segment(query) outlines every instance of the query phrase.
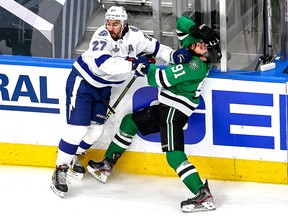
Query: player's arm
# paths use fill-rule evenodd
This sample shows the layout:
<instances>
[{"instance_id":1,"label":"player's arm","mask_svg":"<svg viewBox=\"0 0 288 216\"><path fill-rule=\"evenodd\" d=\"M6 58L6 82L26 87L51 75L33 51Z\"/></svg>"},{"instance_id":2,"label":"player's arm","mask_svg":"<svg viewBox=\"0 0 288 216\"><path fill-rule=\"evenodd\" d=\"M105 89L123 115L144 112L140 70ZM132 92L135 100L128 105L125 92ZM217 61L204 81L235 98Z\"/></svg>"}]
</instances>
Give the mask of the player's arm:
<instances>
[{"instance_id":1,"label":"player's arm","mask_svg":"<svg viewBox=\"0 0 288 216\"><path fill-rule=\"evenodd\" d=\"M205 43L210 45L214 45L218 43L220 39L220 36L218 31L211 28L204 24L197 24L192 20L184 16L180 16L182 17L179 17L176 23L176 29L177 35L179 39L184 38L186 34L190 34L196 38L202 39Z\"/></svg>"},{"instance_id":2,"label":"player's arm","mask_svg":"<svg viewBox=\"0 0 288 216\"><path fill-rule=\"evenodd\" d=\"M147 76L147 80L149 85L156 87L160 87L167 88L182 82L188 79L186 71L184 70L188 69L184 66L188 64L189 63L184 64L175 64L167 67L163 69L158 68L155 64L150 64L150 65Z\"/></svg>"},{"instance_id":3,"label":"player's arm","mask_svg":"<svg viewBox=\"0 0 288 216\"><path fill-rule=\"evenodd\" d=\"M209 66L199 59L197 58L193 58L189 63L181 64L175 64L167 67L163 69L158 68L155 64L150 64L150 65L147 76L147 80L149 85L156 87L160 87L167 88L189 80L194 81L206 77Z\"/></svg>"},{"instance_id":4,"label":"player's arm","mask_svg":"<svg viewBox=\"0 0 288 216\"><path fill-rule=\"evenodd\" d=\"M195 22L192 20L184 16L182 16L178 18L176 24L176 30L178 30L184 33L189 34L190 34L190 31L191 27L195 26Z\"/></svg>"},{"instance_id":5,"label":"player's arm","mask_svg":"<svg viewBox=\"0 0 288 216\"><path fill-rule=\"evenodd\" d=\"M167 63L169 63L176 64L189 62L192 56L190 52L187 49L181 48L177 50L174 50L168 46L165 45L160 43L159 41L152 37L144 33L140 30L138 30L137 35L139 42L139 48L143 53L147 53L151 54L154 58L163 60Z\"/></svg>"}]
</instances>

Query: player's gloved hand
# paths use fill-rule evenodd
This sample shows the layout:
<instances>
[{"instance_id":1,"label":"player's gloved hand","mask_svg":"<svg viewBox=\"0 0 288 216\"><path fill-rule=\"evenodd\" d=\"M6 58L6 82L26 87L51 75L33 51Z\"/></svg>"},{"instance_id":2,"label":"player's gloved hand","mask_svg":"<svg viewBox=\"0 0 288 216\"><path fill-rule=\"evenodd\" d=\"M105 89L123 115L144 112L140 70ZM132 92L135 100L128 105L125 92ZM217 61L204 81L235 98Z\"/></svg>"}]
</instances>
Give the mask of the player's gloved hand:
<instances>
[{"instance_id":1,"label":"player's gloved hand","mask_svg":"<svg viewBox=\"0 0 288 216\"><path fill-rule=\"evenodd\" d=\"M214 45L218 43L220 39L220 35L218 30L213 30L213 29L209 27L204 24L199 25L197 24L190 28L190 31L191 35L197 38L202 39L205 43L210 45Z\"/></svg>"},{"instance_id":2,"label":"player's gloved hand","mask_svg":"<svg viewBox=\"0 0 288 216\"><path fill-rule=\"evenodd\" d=\"M172 60L174 64L188 63L191 60L192 56L191 52L188 51L188 49L182 48L179 49L172 52Z\"/></svg>"},{"instance_id":3,"label":"player's gloved hand","mask_svg":"<svg viewBox=\"0 0 288 216\"><path fill-rule=\"evenodd\" d=\"M148 72L150 65L149 61L143 56L138 56L137 58L133 58L132 63L132 69L134 72L136 76L145 76Z\"/></svg>"},{"instance_id":4,"label":"player's gloved hand","mask_svg":"<svg viewBox=\"0 0 288 216\"><path fill-rule=\"evenodd\" d=\"M144 56L148 61L149 63L156 64L156 60L152 54L148 54Z\"/></svg>"}]
</instances>

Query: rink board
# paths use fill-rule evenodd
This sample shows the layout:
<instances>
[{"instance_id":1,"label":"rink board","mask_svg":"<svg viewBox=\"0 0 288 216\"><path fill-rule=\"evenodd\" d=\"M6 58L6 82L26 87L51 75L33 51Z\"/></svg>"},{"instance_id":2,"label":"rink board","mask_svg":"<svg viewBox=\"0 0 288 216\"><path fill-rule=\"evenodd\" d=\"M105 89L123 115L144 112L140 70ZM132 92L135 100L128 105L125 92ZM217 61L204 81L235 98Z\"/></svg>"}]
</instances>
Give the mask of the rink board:
<instances>
[{"instance_id":1,"label":"rink board","mask_svg":"<svg viewBox=\"0 0 288 216\"><path fill-rule=\"evenodd\" d=\"M212 71L205 83L200 105L189 120L185 128L185 150L190 160L197 168L203 178L278 183L287 183L287 74L279 73L272 71L248 73L230 73L224 74L216 71ZM72 64L71 60L33 58L24 57L0 57L0 96L1 100L0 109L1 128L0 139L0 164L10 164L51 167L55 166L57 148L65 123L65 83ZM159 134L155 134L144 137L138 133L130 148L120 159L115 168L116 171L154 175L177 175L167 164L165 156L161 151ZM105 125L105 134L81 160L86 164L89 159L101 159L106 149L117 130L121 120L125 114L151 104L157 97L158 89L147 86L145 78L138 78L116 110L117 115L112 115ZM122 87L113 89L111 105L123 89L128 80ZM287 67L287 62L279 62L277 68Z\"/></svg>"},{"instance_id":2,"label":"rink board","mask_svg":"<svg viewBox=\"0 0 288 216\"><path fill-rule=\"evenodd\" d=\"M202 156L188 156L190 162L194 164L199 172L202 178L225 180L246 181L253 182L272 183L287 184L287 162L276 162L257 160L247 160L232 158L204 157ZM0 159L0 164L46 167L54 167L55 165L57 147L53 146L30 145L24 144L20 144L0 143L1 156ZM161 153L133 152L128 151L124 154L123 154L114 168L114 172L139 174L145 175L178 176L167 164L165 155ZM104 150L98 149L90 149L86 155L80 157L80 161L86 166L89 160L101 160L105 152Z\"/></svg>"}]
</instances>

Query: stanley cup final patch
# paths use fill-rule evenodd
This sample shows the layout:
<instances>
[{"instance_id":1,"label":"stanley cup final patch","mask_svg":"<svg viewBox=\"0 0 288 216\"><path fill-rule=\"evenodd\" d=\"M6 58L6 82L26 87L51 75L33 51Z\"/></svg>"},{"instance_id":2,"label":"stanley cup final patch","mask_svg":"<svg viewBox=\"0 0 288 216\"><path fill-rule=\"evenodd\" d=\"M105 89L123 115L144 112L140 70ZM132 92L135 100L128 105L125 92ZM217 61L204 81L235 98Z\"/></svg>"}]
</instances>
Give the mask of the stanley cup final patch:
<instances>
[{"instance_id":1,"label":"stanley cup final patch","mask_svg":"<svg viewBox=\"0 0 288 216\"><path fill-rule=\"evenodd\" d=\"M193 70L197 70L200 66L199 62L197 60L193 60L189 62L189 67Z\"/></svg>"},{"instance_id":2,"label":"stanley cup final patch","mask_svg":"<svg viewBox=\"0 0 288 216\"><path fill-rule=\"evenodd\" d=\"M117 45L114 46L116 47L112 49L114 53L115 51L115 53L119 52L120 48L117 47Z\"/></svg>"}]
</instances>

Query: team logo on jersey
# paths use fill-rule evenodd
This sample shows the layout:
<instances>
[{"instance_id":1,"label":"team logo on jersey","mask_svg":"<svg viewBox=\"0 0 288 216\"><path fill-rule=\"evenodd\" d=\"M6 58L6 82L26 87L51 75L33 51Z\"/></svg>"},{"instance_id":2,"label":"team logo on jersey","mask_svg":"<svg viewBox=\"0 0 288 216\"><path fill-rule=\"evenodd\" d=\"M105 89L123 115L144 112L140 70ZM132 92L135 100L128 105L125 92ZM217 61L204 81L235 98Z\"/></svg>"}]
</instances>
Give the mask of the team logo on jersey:
<instances>
[{"instance_id":1,"label":"team logo on jersey","mask_svg":"<svg viewBox=\"0 0 288 216\"><path fill-rule=\"evenodd\" d=\"M111 49L114 50L112 51L116 53L119 52L120 49L116 46L118 45L115 45L115 48Z\"/></svg>"},{"instance_id":2,"label":"team logo on jersey","mask_svg":"<svg viewBox=\"0 0 288 216\"><path fill-rule=\"evenodd\" d=\"M102 36L107 36L108 35L108 31L104 30L102 31L97 35Z\"/></svg>"},{"instance_id":3,"label":"team logo on jersey","mask_svg":"<svg viewBox=\"0 0 288 216\"><path fill-rule=\"evenodd\" d=\"M130 29L134 32L140 31L139 30L139 29L135 27L131 26L130 25Z\"/></svg>"},{"instance_id":4,"label":"team logo on jersey","mask_svg":"<svg viewBox=\"0 0 288 216\"><path fill-rule=\"evenodd\" d=\"M193 60L189 62L189 67L193 70L197 70L200 66L198 61L197 60Z\"/></svg>"}]
</instances>

